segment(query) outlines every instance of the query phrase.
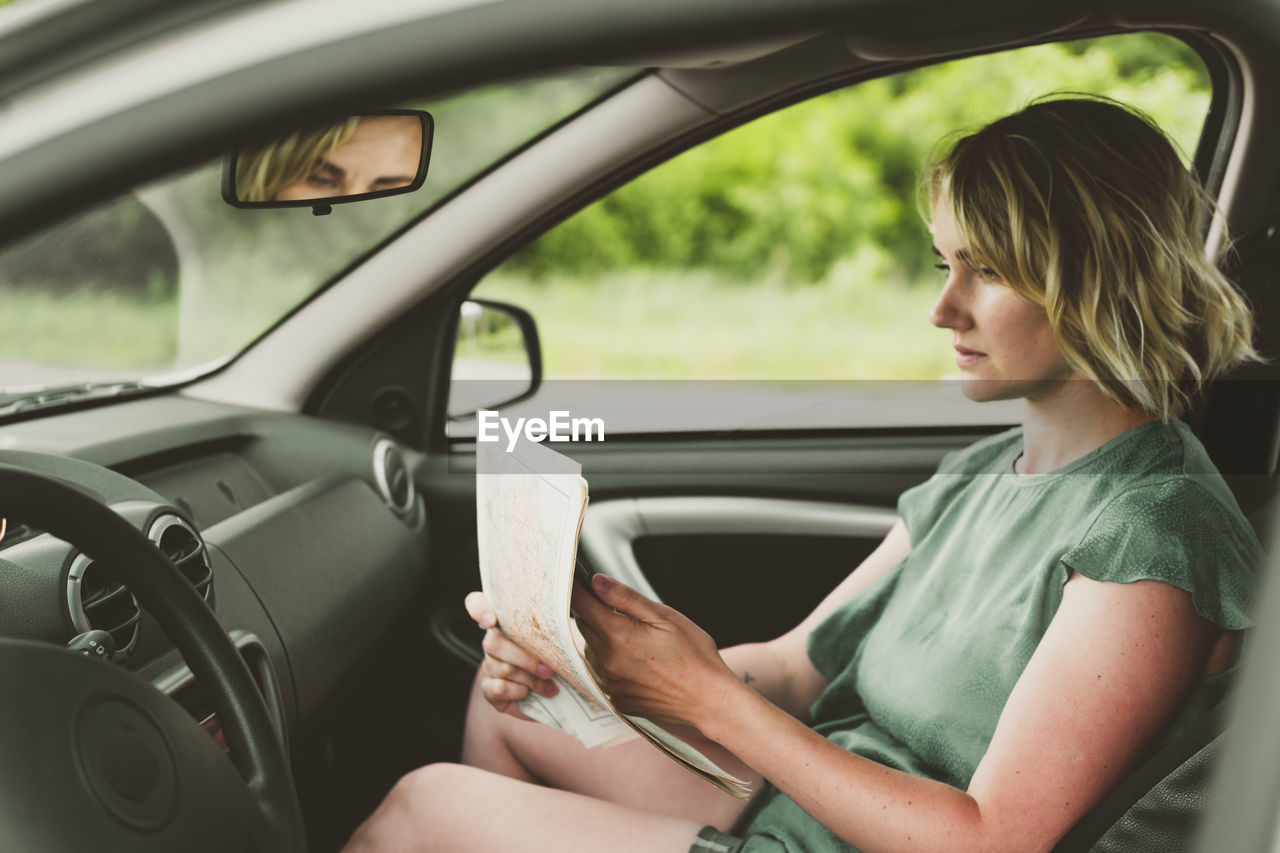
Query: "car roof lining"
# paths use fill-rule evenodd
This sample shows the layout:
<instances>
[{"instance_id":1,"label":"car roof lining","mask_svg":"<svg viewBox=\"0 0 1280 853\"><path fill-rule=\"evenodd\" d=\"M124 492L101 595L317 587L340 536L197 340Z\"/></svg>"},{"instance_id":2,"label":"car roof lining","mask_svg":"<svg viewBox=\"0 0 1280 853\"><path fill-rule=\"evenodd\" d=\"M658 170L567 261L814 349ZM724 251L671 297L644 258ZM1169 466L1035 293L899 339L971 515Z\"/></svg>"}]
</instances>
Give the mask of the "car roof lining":
<instances>
[{"instance_id":1,"label":"car roof lining","mask_svg":"<svg viewBox=\"0 0 1280 853\"><path fill-rule=\"evenodd\" d=\"M0 30L0 99L112 54L122 49L213 18L237 7L250 4L256 0L186 0L178 4L170 0L113 0L109 4L92 0L48 0L21 5L15 9L19 14L6 17Z\"/></svg>"},{"instance_id":2,"label":"car roof lining","mask_svg":"<svg viewBox=\"0 0 1280 853\"><path fill-rule=\"evenodd\" d=\"M6 108L7 133L0 137L0 184L6 185L6 203L0 211L0 232L7 240L169 171L196 164L242 142L336 112L346 112L546 70L661 49L681 49L711 40L720 44L781 33L811 31L821 14L843 6L835 0L796 0L786 26L778 26L780 14L767 0L706 0L692 16L680 3L662 2L583 11L573 0L508 0L476 4L466 0L439 0L433 5L454 7L433 17L416 17L423 4L408 1L380 4L352 20L346 0L308 0L304 27L288 28L280 10L298 9L296 0L285 0L244 9L205 29L178 33L170 41L143 43L104 60L84 63L72 74L13 95ZM264 53L262 29L271 34L271 50Z\"/></svg>"},{"instance_id":3,"label":"car roof lining","mask_svg":"<svg viewBox=\"0 0 1280 853\"><path fill-rule=\"evenodd\" d=\"M727 46L830 29L888 39L926 19L955 17L954 3L937 0L793 0L782 6L775 0L652 0L645 4L603 2L584 7L572 0L505 0L476 4L463 0L438 0L452 9L432 17L397 19L385 9L374 21L353 21L343 0L309 0L306 33L273 32L289 45L270 56L227 61L247 45L225 41L212 53L225 59L214 77L189 79L181 89L161 74L129 81L130 94L99 90L93 100L106 110L95 118L67 118L66 111L84 111L87 102L63 98L57 119L43 87L23 92L9 102L9 139L1 141L0 182L7 186L7 203L0 213L0 234L19 235L86 203L104 199L166 171L192 165L253 136L275 132L309 118L427 94L437 94L552 68L707 48L710 55ZM1038 40L1058 32L1094 4L1077 0L1045 15L1022 13L1022 0L979 0L965 5L965 19L988 21L1014 17L1026 39ZM977 23L954 35L940 34L917 42L916 58L994 46ZM240 8L207 32L209 43L283 8L297 8L294 0ZM108 61L87 63L78 79L89 81L98 70L146 53L149 42ZM1167 24L1171 16L1151 10L1148 15L1128 14L1124 25ZM1250 11L1247 0L1223 0L1215 6L1215 21L1229 8ZM190 48L203 45L199 31L178 33ZM317 31L330 13L339 19ZM1015 36L1003 31L1002 43ZM855 41L869 36L845 35Z\"/></svg>"}]
</instances>

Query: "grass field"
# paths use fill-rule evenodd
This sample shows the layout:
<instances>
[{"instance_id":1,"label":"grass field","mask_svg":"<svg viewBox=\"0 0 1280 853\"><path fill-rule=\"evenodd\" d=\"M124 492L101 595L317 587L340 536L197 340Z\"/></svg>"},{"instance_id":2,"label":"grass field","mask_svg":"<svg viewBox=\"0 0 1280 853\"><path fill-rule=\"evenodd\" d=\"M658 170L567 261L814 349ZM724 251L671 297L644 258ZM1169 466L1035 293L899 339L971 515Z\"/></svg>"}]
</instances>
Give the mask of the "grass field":
<instances>
[{"instance_id":1,"label":"grass field","mask_svg":"<svg viewBox=\"0 0 1280 853\"><path fill-rule=\"evenodd\" d=\"M827 282L789 285L768 281L738 283L707 273L631 272L590 279L556 279L537 283L514 277L490 276L475 295L513 303L531 312L539 326L547 378L777 379L784 380L843 379L936 379L955 370L947 332L932 327L925 318L937 292L931 281L911 286L857 275L855 269L838 267ZM519 358L510 349L497 358Z\"/></svg>"},{"instance_id":2,"label":"grass field","mask_svg":"<svg viewBox=\"0 0 1280 853\"><path fill-rule=\"evenodd\" d=\"M59 291L30 286L0 288L0 360L9 363L3 381L13 384L22 364L86 369L87 374L113 370L142 375L195 366L241 348L309 293L310 282L303 288L285 276L255 285L242 279L211 285L166 298L91 286Z\"/></svg>"},{"instance_id":3,"label":"grass field","mask_svg":"<svg viewBox=\"0 0 1280 853\"><path fill-rule=\"evenodd\" d=\"M547 378L774 379L933 379L953 370L946 333L929 326L925 317L936 292L929 282L909 287L890 278L881 283L860 264L837 268L827 281L816 284L790 284L776 281L736 282L705 272L631 272L588 279L531 280L498 274L487 279L476 295L513 303L531 312L539 326ZM253 330L221 328L222 343L205 339L218 325L205 306L202 324L180 316L177 301L150 300L88 289L60 295L8 287L0 292L6 310L0 313L0 360L104 370L165 371L183 363L215 357L251 338ZM502 361L523 359L513 334L467 347L460 355ZM234 315L241 318L264 317L239 301ZM198 329L201 341L180 341L179 328Z\"/></svg>"},{"instance_id":4,"label":"grass field","mask_svg":"<svg viewBox=\"0 0 1280 853\"><path fill-rule=\"evenodd\" d=\"M108 291L81 290L64 294L24 288L0 288L0 359L48 365L75 366L110 369L168 369L173 365L178 343L178 307L174 301L152 301Z\"/></svg>"}]
</instances>

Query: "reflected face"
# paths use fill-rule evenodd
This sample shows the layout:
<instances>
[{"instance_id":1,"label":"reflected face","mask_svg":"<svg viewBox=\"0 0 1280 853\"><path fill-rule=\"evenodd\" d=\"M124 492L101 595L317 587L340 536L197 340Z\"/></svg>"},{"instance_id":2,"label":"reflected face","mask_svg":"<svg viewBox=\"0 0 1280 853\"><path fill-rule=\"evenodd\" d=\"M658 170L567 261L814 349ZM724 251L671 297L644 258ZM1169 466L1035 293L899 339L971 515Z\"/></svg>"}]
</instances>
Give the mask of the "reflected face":
<instances>
[{"instance_id":1,"label":"reflected face","mask_svg":"<svg viewBox=\"0 0 1280 853\"><path fill-rule=\"evenodd\" d=\"M1059 351L1046 311L1007 285L994 270L975 267L948 211L936 204L931 215L934 250L947 277L941 293L930 311L929 320L937 327L950 329L965 395L976 401L1022 398L1037 402L1062 387L1062 381L1074 376Z\"/></svg>"},{"instance_id":2,"label":"reflected face","mask_svg":"<svg viewBox=\"0 0 1280 853\"><path fill-rule=\"evenodd\" d=\"M360 194L403 187L412 182L418 170L423 142L421 121L415 116L371 116L360 120L351 138L334 149L327 157L320 160L306 178L282 189L274 197L279 200L300 200Z\"/></svg>"}]
</instances>

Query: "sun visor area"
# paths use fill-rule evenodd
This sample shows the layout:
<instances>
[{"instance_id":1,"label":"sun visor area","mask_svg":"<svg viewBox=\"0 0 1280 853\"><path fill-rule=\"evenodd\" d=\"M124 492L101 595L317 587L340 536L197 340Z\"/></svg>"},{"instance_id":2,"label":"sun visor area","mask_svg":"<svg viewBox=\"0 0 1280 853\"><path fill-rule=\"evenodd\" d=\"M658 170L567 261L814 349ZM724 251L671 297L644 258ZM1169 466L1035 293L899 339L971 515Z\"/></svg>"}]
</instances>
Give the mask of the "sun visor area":
<instances>
[{"instance_id":1,"label":"sun visor area","mask_svg":"<svg viewBox=\"0 0 1280 853\"><path fill-rule=\"evenodd\" d=\"M838 34L828 32L812 36L770 53L729 66L686 68L666 68L660 71L660 77L670 86L704 108L714 113L725 115L814 81L845 74L869 63L851 53Z\"/></svg>"},{"instance_id":2,"label":"sun visor area","mask_svg":"<svg viewBox=\"0 0 1280 853\"><path fill-rule=\"evenodd\" d=\"M818 35L817 31L794 33L762 39L724 43L676 50L625 56L622 61L599 63L603 65L619 65L668 69L682 69L715 68L741 64L773 54Z\"/></svg>"},{"instance_id":3,"label":"sun visor area","mask_svg":"<svg viewBox=\"0 0 1280 853\"><path fill-rule=\"evenodd\" d=\"M814 82L849 75L860 68L884 62L913 62L1036 42L1092 26L1088 3L1065 3L1030 7L1021 0L992 0L968 4L933 0L923 15L917 7L899 12L897 5L872 0L850 15L837 32L832 30L768 42L743 43L735 53L724 48L652 58L663 81L709 111L724 116Z\"/></svg>"},{"instance_id":4,"label":"sun visor area","mask_svg":"<svg viewBox=\"0 0 1280 853\"><path fill-rule=\"evenodd\" d=\"M843 42L854 55L869 61L897 61L921 59L978 49L991 49L1033 40L1080 27L1091 17L1089 4L1079 3L1030 4L1022 0L980 3L957 3L952 0L938 0L927 11L912 3L909 14L904 6L902 15L883 8L846 29L842 35Z\"/></svg>"}]
</instances>

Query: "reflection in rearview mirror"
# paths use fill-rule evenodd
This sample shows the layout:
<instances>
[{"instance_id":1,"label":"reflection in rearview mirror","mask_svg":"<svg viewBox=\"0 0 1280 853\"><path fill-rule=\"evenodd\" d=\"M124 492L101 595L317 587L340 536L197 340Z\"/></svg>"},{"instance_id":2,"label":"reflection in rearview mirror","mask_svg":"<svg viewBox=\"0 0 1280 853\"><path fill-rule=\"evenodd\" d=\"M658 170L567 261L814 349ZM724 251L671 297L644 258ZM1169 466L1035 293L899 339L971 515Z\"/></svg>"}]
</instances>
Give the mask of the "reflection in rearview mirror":
<instances>
[{"instance_id":1,"label":"reflection in rearview mirror","mask_svg":"<svg viewBox=\"0 0 1280 853\"><path fill-rule=\"evenodd\" d=\"M317 213L328 213L328 205L408 192L419 188L425 179L433 126L430 114L415 110L394 110L347 117L326 125L294 131L255 149L234 152L225 164L222 189L225 200L238 207L268 207L313 206Z\"/></svg>"}]
</instances>

